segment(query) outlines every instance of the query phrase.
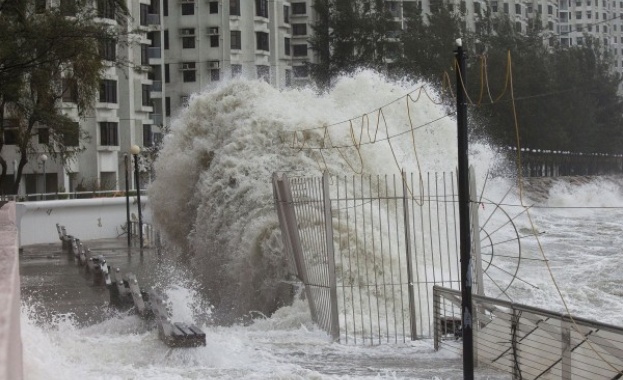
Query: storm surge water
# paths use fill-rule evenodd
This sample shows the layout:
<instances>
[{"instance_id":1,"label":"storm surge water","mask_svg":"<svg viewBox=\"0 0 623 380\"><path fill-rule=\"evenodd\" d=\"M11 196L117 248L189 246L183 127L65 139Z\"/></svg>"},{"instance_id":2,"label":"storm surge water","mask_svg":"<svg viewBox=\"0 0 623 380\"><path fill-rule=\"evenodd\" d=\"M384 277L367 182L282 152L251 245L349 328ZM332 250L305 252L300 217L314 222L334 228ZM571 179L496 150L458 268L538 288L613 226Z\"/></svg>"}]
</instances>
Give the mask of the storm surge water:
<instances>
[{"instance_id":1,"label":"storm surge water","mask_svg":"<svg viewBox=\"0 0 623 380\"><path fill-rule=\"evenodd\" d=\"M393 82L374 72L363 71L353 76L340 78L330 92L320 95L310 89L278 90L263 82L238 80L209 91L192 96L188 105L174 122L156 164L157 178L148 190L155 220L160 229L185 252L218 315L233 319L254 310L268 314L284 302L278 283L286 278L287 270L273 200L271 177L276 172L297 176L319 176L324 170L334 175L371 174L391 174L406 171L452 171L456 164L456 129L452 114L445 106L435 104L434 92L421 83Z\"/></svg>"},{"instance_id":2,"label":"storm surge water","mask_svg":"<svg viewBox=\"0 0 623 380\"><path fill-rule=\"evenodd\" d=\"M199 315L208 316L198 322L207 335L207 347L171 350L157 338L157 333L135 315L119 314L84 328L70 315L42 319L39 306L25 301L21 315L26 379L316 379L323 378L462 379L461 358L445 349L435 353L429 340L368 347L335 343L312 323L306 301L284 295L279 285L289 272L272 197L271 177L275 171L293 176L319 176L325 170L334 175L395 174L401 172L455 171L456 163L456 125L450 109L437 103L433 91L421 92L422 83L393 82L374 72L364 71L338 80L330 92L320 95L310 89L276 90L264 82L236 80L191 97L189 105L176 117L156 164L157 177L149 189L149 200L156 223L176 249L169 253L174 266L184 267L177 281L166 286L175 319L196 322ZM623 307L623 283L619 274L623 266L623 196L621 178L536 181L526 183L523 201L520 197L516 179L490 175L508 164L485 144L470 142L470 160L476 169L478 190L483 192L480 221L490 233L511 219L522 237L507 235L521 251L521 261L497 249L501 262L494 261L503 271L489 270L485 282L496 296L495 284L513 283L501 298L564 312L559 289L573 314L619 325ZM511 376L478 368L478 379L507 379ZM531 206L529 220L524 205ZM559 290L553 285L552 276L557 280ZM543 260L549 260L551 275ZM539 245L532 234L539 233Z\"/></svg>"}]
</instances>

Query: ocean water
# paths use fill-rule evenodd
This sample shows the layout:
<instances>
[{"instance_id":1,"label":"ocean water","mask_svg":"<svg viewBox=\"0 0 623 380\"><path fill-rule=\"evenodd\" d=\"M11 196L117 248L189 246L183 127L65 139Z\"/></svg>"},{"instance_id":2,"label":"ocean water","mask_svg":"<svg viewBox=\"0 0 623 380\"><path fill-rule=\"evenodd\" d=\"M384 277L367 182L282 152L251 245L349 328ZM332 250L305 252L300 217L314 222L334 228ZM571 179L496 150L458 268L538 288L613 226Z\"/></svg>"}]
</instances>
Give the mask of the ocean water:
<instances>
[{"instance_id":1,"label":"ocean water","mask_svg":"<svg viewBox=\"0 0 623 380\"><path fill-rule=\"evenodd\" d=\"M456 125L447 107L440 105L434 91L420 83L390 81L375 73L366 71L340 79L330 93L320 95L308 88L279 91L262 82L233 81L211 91L193 95L188 107L176 118L156 165L157 177L148 189L155 222L177 248L169 253L181 266L193 268L189 279L170 282L167 289L176 319L199 320L207 336L207 347L171 350L164 346L138 317L121 314L84 328L70 315L46 320L37 315L35 305L24 302L22 315L26 379L360 379L364 378L461 379L461 359L449 351L434 352L431 341L368 347L334 343L311 322L306 303L296 298L291 306L280 307L279 283L288 272L274 207L270 178L275 171L295 176L318 176L325 170L332 174L394 174L403 169L410 172L453 171L456 166ZM486 144L472 141L469 153L483 197L479 219L505 243L498 245L485 281L487 293L518 302L572 313L612 324L620 324L623 302L621 241L623 230L623 192L619 178L604 178L572 182L559 180L534 192L534 184L518 192L518 178L500 175L513 166ZM481 368L478 379L505 379L511 377ZM514 230L494 228L512 218ZM247 315L257 317L250 324ZM501 295L498 287L507 288Z\"/></svg>"}]
</instances>

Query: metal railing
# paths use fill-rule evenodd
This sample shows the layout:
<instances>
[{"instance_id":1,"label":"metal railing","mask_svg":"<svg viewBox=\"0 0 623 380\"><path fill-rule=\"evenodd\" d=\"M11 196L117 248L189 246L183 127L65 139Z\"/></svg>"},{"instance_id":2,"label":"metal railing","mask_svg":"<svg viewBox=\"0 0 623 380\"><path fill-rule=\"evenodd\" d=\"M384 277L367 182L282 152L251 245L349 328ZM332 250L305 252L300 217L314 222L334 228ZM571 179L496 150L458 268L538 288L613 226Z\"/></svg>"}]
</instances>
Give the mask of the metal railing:
<instances>
[{"instance_id":1,"label":"metal railing","mask_svg":"<svg viewBox=\"0 0 623 380\"><path fill-rule=\"evenodd\" d=\"M293 261L292 271L304 284L313 319L335 339L345 343L364 344L394 343L433 336L432 325L433 305L432 286L436 284L459 289L458 220L456 186L453 173L428 173L423 179L410 175L346 177L296 178L274 175L273 182L277 210L285 246L290 253Z\"/></svg>"},{"instance_id":2,"label":"metal railing","mask_svg":"<svg viewBox=\"0 0 623 380\"><path fill-rule=\"evenodd\" d=\"M88 191L66 192L42 193L35 193L23 195L2 195L0 198L5 201L24 202L51 200L82 199L101 198L124 197L126 196L125 191L117 190L100 190L98 191ZM136 197L136 191L134 190L129 193L131 197ZM141 189L141 195L147 195L147 189Z\"/></svg>"},{"instance_id":3,"label":"metal railing","mask_svg":"<svg viewBox=\"0 0 623 380\"><path fill-rule=\"evenodd\" d=\"M514 379L617 379L623 377L623 328L533 307L482 296L473 295L475 360L480 364L491 366L511 373ZM460 340L461 300L461 291L435 286L433 291L434 303L435 349L442 347L461 353L462 347Z\"/></svg>"},{"instance_id":4,"label":"metal railing","mask_svg":"<svg viewBox=\"0 0 623 380\"><path fill-rule=\"evenodd\" d=\"M151 224L142 222L143 234L143 247L156 247L160 248L162 244L160 232L156 229ZM139 221L130 221L129 229L127 228L132 240L137 243L139 243Z\"/></svg>"}]
</instances>

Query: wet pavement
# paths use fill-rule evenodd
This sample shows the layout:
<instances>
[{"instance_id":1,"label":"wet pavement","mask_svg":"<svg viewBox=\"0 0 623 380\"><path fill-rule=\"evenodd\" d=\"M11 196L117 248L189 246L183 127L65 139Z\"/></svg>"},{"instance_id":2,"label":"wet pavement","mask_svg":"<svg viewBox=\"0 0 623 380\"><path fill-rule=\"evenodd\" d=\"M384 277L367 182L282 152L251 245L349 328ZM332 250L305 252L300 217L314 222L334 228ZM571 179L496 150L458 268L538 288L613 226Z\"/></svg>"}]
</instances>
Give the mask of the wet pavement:
<instances>
[{"instance_id":1,"label":"wet pavement","mask_svg":"<svg viewBox=\"0 0 623 380\"><path fill-rule=\"evenodd\" d=\"M88 324L98 322L106 318L108 312L109 294L105 286L94 284L93 276L79 265L73 254L63 250L60 243L25 246L20 252L19 259L22 300L27 300L30 305L34 305L45 318L61 314L74 314L78 322ZM120 273L132 272L136 275L141 288L152 286L156 280L155 274L160 261L156 248L145 248L141 251L138 247L128 247L126 239L103 239L83 242L86 249L90 249L94 256L103 255L111 268L119 268Z\"/></svg>"}]
</instances>

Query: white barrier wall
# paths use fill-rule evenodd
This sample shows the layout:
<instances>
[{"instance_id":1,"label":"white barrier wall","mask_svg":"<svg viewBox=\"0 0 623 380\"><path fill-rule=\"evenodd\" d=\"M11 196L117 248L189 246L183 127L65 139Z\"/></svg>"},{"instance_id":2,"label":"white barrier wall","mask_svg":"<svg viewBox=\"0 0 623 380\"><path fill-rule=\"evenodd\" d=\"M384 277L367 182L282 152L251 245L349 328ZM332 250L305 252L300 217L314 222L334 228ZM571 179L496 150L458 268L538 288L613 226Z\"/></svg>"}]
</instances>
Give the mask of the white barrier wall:
<instances>
[{"instance_id":1,"label":"white barrier wall","mask_svg":"<svg viewBox=\"0 0 623 380\"><path fill-rule=\"evenodd\" d=\"M59 242L56 226L57 223L66 227L67 233L83 240L110 238L115 238L123 234L126 223L126 197L114 197L112 198L99 198L26 202L17 204L17 215L20 234L19 238L20 246ZM147 204L147 196L141 196L143 222L151 223L151 214ZM131 220L138 220L138 203L135 196L130 201L130 210Z\"/></svg>"},{"instance_id":2,"label":"white barrier wall","mask_svg":"<svg viewBox=\"0 0 623 380\"><path fill-rule=\"evenodd\" d=\"M3 205L0 209L0 380L21 380L23 376L22 348L20 322L20 289L18 247L18 233L16 223L16 206L14 202L10 202Z\"/></svg>"}]
</instances>

